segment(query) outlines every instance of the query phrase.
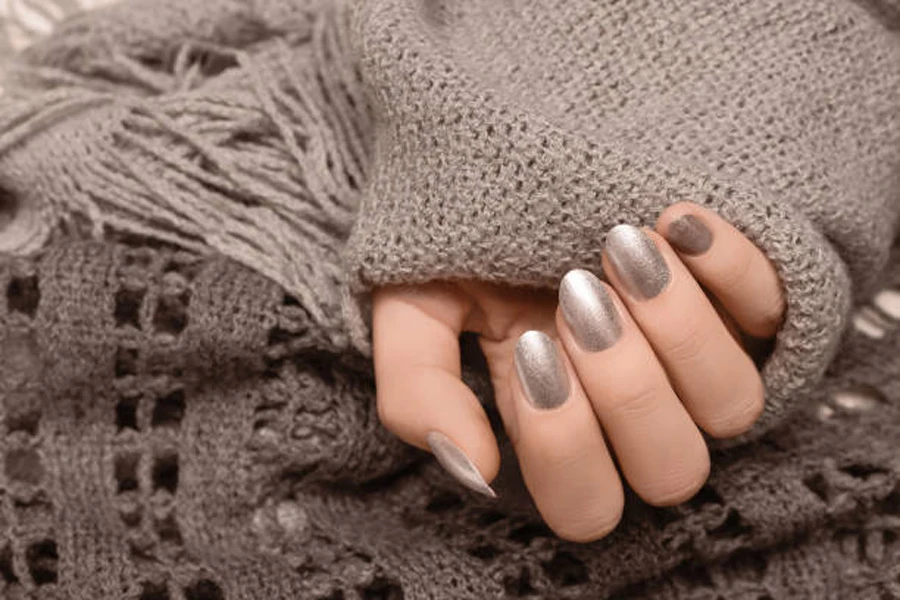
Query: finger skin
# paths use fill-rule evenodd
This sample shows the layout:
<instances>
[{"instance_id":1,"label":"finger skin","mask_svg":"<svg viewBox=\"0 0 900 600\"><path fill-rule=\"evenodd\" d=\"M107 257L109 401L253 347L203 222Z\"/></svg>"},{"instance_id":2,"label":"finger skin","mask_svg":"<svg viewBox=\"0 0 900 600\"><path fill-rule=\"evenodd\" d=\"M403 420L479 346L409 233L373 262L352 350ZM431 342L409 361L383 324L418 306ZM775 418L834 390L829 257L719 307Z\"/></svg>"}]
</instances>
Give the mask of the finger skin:
<instances>
[{"instance_id":1,"label":"finger skin","mask_svg":"<svg viewBox=\"0 0 900 600\"><path fill-rule=\"evenodd\" d=\"M373 296L373 342L378 414L383 425L403 440L422 449L429 450L427 435L433 431L440 432L461 449L488 484L496 477L500 462L499 450L487 416L475 394L462 382L458 336L469 308L463 298L448 287L430 285L414 288L395 287L378 289Z\"/></svg>"},{"instance_id":2,"label":"finger skin","mask_svg":"<svg viewBox=\"0 0 900 600\"><path fill-rule=\"evenodd\" d=\"M512 369L509 374L516 415L518 434L514 445L524 480L541 515L550 528L562 538L578 542L592 541L603 537L612 531L621 519L624 503L623 487L602 435L599 424L564 352L557 342L557 350L564 363L570 386L569 395L562 405L549 409L538 408L529 401L516 369Z\"/></svg>"},{"instance_id":3,"label":"finger skin","mask_svg":"<svg viewBox=\"0 0 900 600\"><path fill-rule=\"evenodd\" d=\"M623 474L637 494L646 502L659 506L678 504L693 496L707 479L710 467L708 450L700 432L670 385L666 373L643 334L611 286L593 279L606 291L613 303L621 326L621 333L612 345L598 351L590 351L583 348L561 309L557 311L557 326L568 355L612 446ZM575 294L586 292L584 282L588 276L578 271L565 276L561 292L561 306L569 306ZM581 325L576 318L572 325L576 327Z\"/></svg>"},{"instance_id":4,"label":"finger skin","mask_svg":"<svg viewBox=\"0 0 900 600\"><path fill-rule=\"evenodd\" d=\"M693 276L662 236L647 228L642 228L661 254L671 274L669 281L656 296L646 299L631 295L610 260L608 249L604 249L602 261L604 271L665 368L673 387L695 422L710 435L717 438L734 437L748 430L762 413L764 397L762 383L754 363L733 338Z\"/></svg>"},{"instance_id":5,"label":"finger skin","mask_svg":"<svg viewBox=\"0 0 900 600\"><path fill-rule=\"evenodd\" d=\"M662 236L676 238L679 227L676 223L683 217L690 215L709 231L711 237L708 249L698 254L678 250L678 244L673 244L680 258L695 278L714 294L743 331L757 338L769 338L775 335L783 321L786 308L785 298L777 271L762 251L737 229L713 211L690 202L679 202L666 209L658 219L654 229Z\"/></svg>"}]
</instances>

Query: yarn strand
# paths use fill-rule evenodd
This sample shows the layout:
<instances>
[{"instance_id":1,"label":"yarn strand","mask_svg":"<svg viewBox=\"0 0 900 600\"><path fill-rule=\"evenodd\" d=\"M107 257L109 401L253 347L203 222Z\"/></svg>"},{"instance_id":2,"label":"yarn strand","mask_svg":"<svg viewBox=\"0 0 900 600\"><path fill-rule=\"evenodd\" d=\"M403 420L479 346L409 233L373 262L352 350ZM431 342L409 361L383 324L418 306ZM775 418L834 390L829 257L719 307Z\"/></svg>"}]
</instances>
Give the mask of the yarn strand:
<instances>
[{"instance_id":1,"label":"yarn strand","mask_svg":"<svg viewBox=\"0 0 900 600\"><path fill-rule=\"evenodd\" d=\"M357 71L349 67L345 15L332 5L301 16L310 25L296 28L302 33L250 51L240 34L233 39L181 40L149 57L112 42L108 57L91 56L89 68L94 77L84 77L85 66L59 60L79 61L80 53L56 54L56 66L16 64L11 82L30 102L0 110L0 154L15 149L41 136L51 136L56 140L48 154L10 152L11 160L0 159L0 172L41 172L40 183L10 190L52 224L81 227L87 235L98 237L114 234L146 236L192 251L221 253L271 278L299 300L311 317L327 330L339 332L349 307L336 305L343 279L338 257L352 225L368 158L368 112ZM54 42L59 49L79 47L67 35L83 40L90 32L74 24L59 31ZM66 127L66 117L82 112L95 126L74 131Z\"/></svg>"}]
</instances>

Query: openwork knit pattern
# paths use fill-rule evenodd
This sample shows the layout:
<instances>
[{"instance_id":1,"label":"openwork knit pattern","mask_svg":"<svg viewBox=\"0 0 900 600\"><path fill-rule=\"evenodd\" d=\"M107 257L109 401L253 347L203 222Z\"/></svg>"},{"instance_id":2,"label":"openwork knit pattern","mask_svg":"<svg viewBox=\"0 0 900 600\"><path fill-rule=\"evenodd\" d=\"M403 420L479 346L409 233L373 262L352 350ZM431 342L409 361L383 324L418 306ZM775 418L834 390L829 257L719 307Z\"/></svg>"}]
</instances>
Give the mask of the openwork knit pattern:
<instances>
[{"instance_id":1,"label":"openwork knit pattern","mask_svg":"<svg viewBox=\"0 0 900 600\"><path fill-rule=\"evenodd\" d=\"M0 238L0 426L0 598L162 600L592 598L857 598L900 599L900 245L895 244L900 203L900 51L897 3L868 1L510 2L375 0L347 4L309 0L136 0L69 20L12 64L0 110L0 188L13 216ZM550 287L572 266L598 270L604 232L617 223L650 224L664 207L681 198L701 202L721 213L763 249L779 270L788 303L788 316L763 370L768 412L752 435L716 450L711 480L696 498L676 508L652 509L630 497L623 523L609 538L585 546L562 542L539 522L507 447L495 502L462 491L430 457L397 441L377 424L368 340L367 293L373 285L457 277ZM472 339L465 336L465 377L492 411L491 389Z\"/></svg>"},{"instance_id":2,"label":"openwork knit pattern","mask_svg":"<svg viewBox=\"0 0 900 600\"><path fill-rule=\"evenodd\" d=\"M229 261L141 247L72 243L51 246L38 260L9 263L0 274L2 341L2 503L0 538L0 587L4 598L242 599L283 598L594 598L604 596L650 598L900 598L900 462L895 446L900 432L900 338L894 330L877 340L852 330L819 395L831 401L812 405L758 442L719 454L711 481L695 499L674 509L653 509L631 502L622 526L608 539L585 546L558 541L529 510L515 471L501 474L499 504L466 494L429 459L391 439L376 423L371 375L362 357L327 347L323 335L295 299L264 278ZM900 289L900 269L888 280Z\"/></svg>"}]
</instances>

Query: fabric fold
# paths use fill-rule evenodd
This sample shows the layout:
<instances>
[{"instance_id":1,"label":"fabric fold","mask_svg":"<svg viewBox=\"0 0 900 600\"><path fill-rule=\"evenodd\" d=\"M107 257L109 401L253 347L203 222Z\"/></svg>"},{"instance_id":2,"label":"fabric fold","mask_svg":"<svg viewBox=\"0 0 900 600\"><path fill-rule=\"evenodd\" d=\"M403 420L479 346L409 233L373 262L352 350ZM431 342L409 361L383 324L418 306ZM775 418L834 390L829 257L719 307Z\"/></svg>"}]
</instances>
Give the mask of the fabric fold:
<instances>
[{"instance_id":1,"label":"fabric fold","mask_svg":"<svg viewBox=\"0 0 900 600\"><path fill-rule=\"evenodd\" d=\"M644 597L686 600L722 597L894 597L900 559L900 513L898 313L890 311L900 285L900 246L896 246L900 116L896 110L900 57L891 19L848 1L531 2L374 0L345 3L283 0L136 0L70 21L16 62L0 111L0 188L40 224L40 236L0 262L0 597L223 600L377 598L439 599ZM374 285L454 277L551 288L571 266L598 270L604 232L617 223L649 224L675 200L694 200L718 211L756 243L775 264L787 294L788 318L763 369L770 408L755 432L717 454L710 480L697 497L677 507L657 510L630 496L622 524L610 537L587 545L564 542L542 525L507 454L495 501L467 493L427 455L391 437L377 422L365 300ZM881 329L848 328L850 304L876 316ZM476 367L463 375L490 408L490 380Z\"/></svg>"},{"instance_id":2,"label":"fabric fold","mask_svg":"<svg viewBox=\"0 0 900 600\"><path fill-rule=\"evenodd\" d=\"M459 278L555 288L567 270L578 267L599 271L605 232L618 223L652 226L662 209L679 200L692 200L716 211L756 243L777 267L789 307L772 355L761 370L767 390L766 413L745 440L766 431L801 404L833 358L855 296L862 298L873 290L895 234L898 210L893 191L900 158L900 129L893 92L900 83L900 56L888 30L864 13L811 3L787 5L770 1L763 9L690 3L663 14L651 7L602 4L583 11L542 11L526 3L516 7L485 2L453 2L437 5L395 0L356 5L353 26L378 125L372 172L345 255L353 289L363 297L372 286ZM803 61L807 53L832 53L834 42L852 52L856 73L824 61L812 72ZM761 12L784 25L784 31L756 27ZM848 90L835 92L835 81L844 82L868 102L856 103Z\"/></svg>"}]
</instances>

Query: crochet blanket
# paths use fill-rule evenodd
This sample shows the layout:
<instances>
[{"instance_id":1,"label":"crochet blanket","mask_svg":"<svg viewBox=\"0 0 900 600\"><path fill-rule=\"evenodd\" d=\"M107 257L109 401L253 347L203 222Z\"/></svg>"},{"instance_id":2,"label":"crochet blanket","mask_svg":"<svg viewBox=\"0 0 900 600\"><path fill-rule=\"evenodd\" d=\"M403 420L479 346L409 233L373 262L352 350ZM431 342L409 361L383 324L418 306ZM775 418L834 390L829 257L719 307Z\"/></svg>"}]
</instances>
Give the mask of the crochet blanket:
<instances>
[{"instance_id":1,"label":"crochet blanket","mask_svg":"<svg viewBox=\"0 0 900 600\"><path fill-rule=\"evenodd\" d=\"M895 245L898 217L900 14L891 2L812 1L560 2L233 0L134 0L69 19L10 63L0 108L0 201L7 215L0 237L0 475L0 594L5 598L94 598L157 600L404 598L900 598L900 335L900 246ZM395 440L377 424L369 343L368 291L377 284L471 277L515 285L552 287L570 267L598 269L604 231L618 223L648 224L676 198L701 202L723 215L768 254L785 285L788 315L763 370L767 411L750 435L715 449L710 480L698 496L677 508L649 508L630 496L622 525L608 538L585 546L561 541L540 523L506 447L496 502L463 491L428 456ZM475 343L463 336L464 376L491 412L491 388Z\"/></svg>"}]
</instances>

